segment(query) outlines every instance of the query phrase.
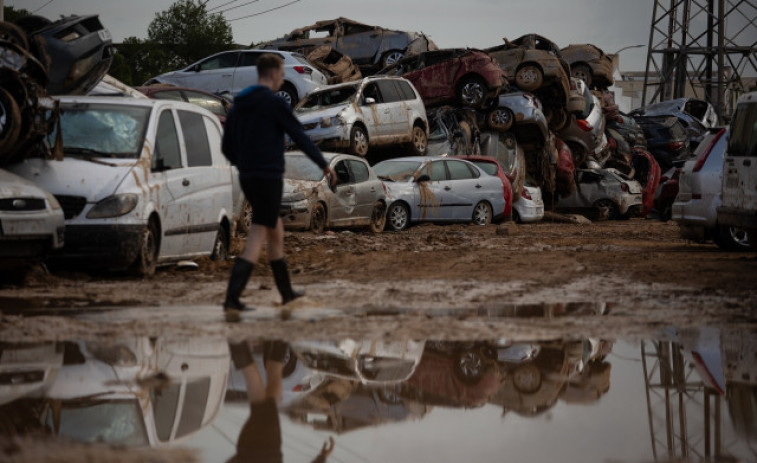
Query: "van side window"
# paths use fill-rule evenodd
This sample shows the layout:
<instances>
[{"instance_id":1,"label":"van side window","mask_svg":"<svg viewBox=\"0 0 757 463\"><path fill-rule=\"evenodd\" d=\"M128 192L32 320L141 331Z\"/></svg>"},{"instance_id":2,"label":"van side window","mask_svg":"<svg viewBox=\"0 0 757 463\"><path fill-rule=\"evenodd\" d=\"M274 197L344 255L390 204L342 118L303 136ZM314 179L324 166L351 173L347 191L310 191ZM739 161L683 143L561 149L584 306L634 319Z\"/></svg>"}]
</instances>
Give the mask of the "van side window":
<instances>
[{"instance_id":1,"label":"van side window","mask_svg":"<svg viewBox=\"0 0 757 463\"><path fill-rule=\"evenodd\" d=\"M383 99L382 102L385 103L390 103L400 101L402 100L402 96L399 93L397 88L392 80L379 80L377 83Z\"/></svg>"},{"instance_id":2,"label":"van side window","mask_svg":"<svg viewBox=\"0 0 757 463\"><path fill-rule=\"evenodd\" d=\"M202 115L192 112L179 110L178 112L187 152L187 161L188 167L208 166L212 165L212 160L205 125L203 121Z\"/></svg>"},{"instance_id":3,"label":"van side window","mask_svg":"<svg viewBox=\"0 0 757 463\"><path fill-rule=\"evenodd\" d=\"M164 388L150 388L150 396L152 401L155 424L158 439L163 442L167 442L170 438L178 406L181 384L173 384Z\"/></svg>"},{"instance_id":4,"label":"van side window","mask_svg":"<svg viewBox=\"0 0 757 463\"><path fill-rule=\"evenodd\" d=\"M402 95L404 100L415 100L417 97L415 92L409 83L404 81L395 81L399 86Z\"/></svg>"},{"instance_id":5,"label":"van side window","mask_svg":"<svg viewBox=\"0 0 757 463\"><path fill-rule=\"evenodd\" d=\"M156 138L155 151L153 158L153 169L157 168L157 160L162 158L164 168L168 169L181 168L181 157L178 137L172 112L169 110L164 110L161 114L159 119Z\"/></svg>"}]
</instances>

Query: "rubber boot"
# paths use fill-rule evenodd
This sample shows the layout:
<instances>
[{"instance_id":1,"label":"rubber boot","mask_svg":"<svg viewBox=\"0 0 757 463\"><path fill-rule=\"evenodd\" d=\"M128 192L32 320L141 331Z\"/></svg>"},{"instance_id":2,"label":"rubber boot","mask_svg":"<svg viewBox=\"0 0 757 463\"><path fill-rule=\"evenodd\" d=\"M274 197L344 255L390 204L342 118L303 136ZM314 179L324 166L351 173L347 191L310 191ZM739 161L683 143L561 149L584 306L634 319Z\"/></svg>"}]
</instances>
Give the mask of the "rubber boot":
<instances>
[{"instance_id":1,"label":"rubber boot","mask_svg":"<svg viewBox=\"0 0 757 463\"><path fill-rule=\"evenodd\" d=\"M271 267L276 285L282 297L282 305L285 305L290 302L305 295L305 291L296 291L292 288L287 263L285 258L269 262Z\"/></svg>"},{"instance_id":2,"label":"rubber boot","mask_svg":"<svg viewBox=\"0 0 757 463\"><path fill-rule=\"evenodd\" d=\"M240 342L229 342L229 348L233 364L236 370L240 370L254 363L254 360L247 341L242 341Z\"/></svg>"},{"instance_id":3,"label":"rubber boot","mask_svg":"<svg viewBox=\"0 0 757 463\"><path fill-rule=\"evenodd\" d=\"M284 364L288 354L289 354L289 346L286 342L280 341L266 341L263 346L264 352L265 362L271 361L278 362Z\"/></svg>"},{"instance_id":4,"label":"rubber boot","mask_svg":"<svg viewBox=\"0 0 757 463\"><path fill-rule=\"evenodd\" d=\"M231 272L228 285L226 299L223 305L224 312L226 320L230 322L234 322L239 321L241 311L255 310L253 308L245 306L239 299L254 269L254 264L241 258L237 258Z\"/></svg>"}]
</instances>

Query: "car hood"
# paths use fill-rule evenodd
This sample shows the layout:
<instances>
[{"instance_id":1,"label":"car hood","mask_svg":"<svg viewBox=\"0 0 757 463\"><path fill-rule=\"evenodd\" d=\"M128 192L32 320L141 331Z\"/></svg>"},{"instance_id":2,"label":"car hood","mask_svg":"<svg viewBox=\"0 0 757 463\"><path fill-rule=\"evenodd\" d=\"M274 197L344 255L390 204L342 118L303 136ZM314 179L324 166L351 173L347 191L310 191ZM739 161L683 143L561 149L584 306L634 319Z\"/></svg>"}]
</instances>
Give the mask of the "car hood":
<instances>
[{"instance_id":1,"label":"car hood","mask_svg":"<svg viewBox=\"0 0 757 463\"><path fill-rule=\"evenodd\" d=\"M8 171L0 169L0 198L16 198L20 197L31 198L45 198L46 196L45 192L32 182L22 177Z\"/></svg>"},{"instance_id":2,"label":"car hood","mask_svg":"<svg viewBox=\"0 0 757 463\"><path fill-rule=\"evenodd\" d=\"M285 179L284 178L282 198L285 199L289 198L299 193L304 193L307 197L307 194L321 185L322 180L317 181L286 179Z\"/></svg>"},{"instance_id":3,"label":"car hood","mask_svg":"<svg viewBox=\"0 0 757 463\"><path fill-rule=\"evenodd\" d=\"M117 188L136 163L133 159L124 160L102 159L85 160L70 157L66 157L63 161L50 161L39 159L29 159L8 169L14 173L31 181L55 195L85 196L88 202L96 202L115 193Z\"/></svg>"},{"instance_id":4,"label":"car hood","mask_svg":"<svg viewBox=\"0 0 757 463\"><path fill-rule=\"evenodd\" d=\"M345 109L349 107L352 103L347 103L342 105L310 111L298 113L295 113L296 117L303 123L306 123L318 121L324 118L329 118L337 116L341 112Z\"/></svg>"}]
</instances>

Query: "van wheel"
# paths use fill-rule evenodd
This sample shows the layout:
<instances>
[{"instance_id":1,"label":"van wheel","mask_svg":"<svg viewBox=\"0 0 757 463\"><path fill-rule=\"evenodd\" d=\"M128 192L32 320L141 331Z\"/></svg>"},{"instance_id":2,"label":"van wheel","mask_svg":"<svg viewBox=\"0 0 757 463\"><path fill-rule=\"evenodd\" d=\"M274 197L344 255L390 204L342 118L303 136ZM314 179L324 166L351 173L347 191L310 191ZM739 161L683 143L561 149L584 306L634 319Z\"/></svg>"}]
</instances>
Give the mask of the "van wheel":
<instances>
[{"instance_id":1,"label":"van wheel","mask_svg":"<svg viewBox=\"0 0 757 463\"><path fill-rule=\"evenodd\" d=\"M412 132L412 140L409 146L409 151L411 155L417 156L421 156L425 154L427 146L427 138L425 130L419 125L414 125Z\"/></svg>"},{"instance_id":2,"label":"van wheel","mask_svg":"<svg viewBox=\"0 0 757 463\"><path fill-rule=\"evenodd\" d=\"M717 246L726 251L746 251L750 250L750 246L749 242L750 236L745 229L723 225L719 225L713 237L713 240Z\"/></svg>"},{"instance_id":3,"label":"van wheel","mask_svg":"<svg viewBox=\"0 0 757 463\"><path fill-rule=\"evenodd\" d=\"M227 241L226 234L221 226L217 233L210 258L215 261L225 261L228 256L229 243Z\"/></svg>"},{"instance_id":4,"label":"van wheel","mask_svg":"<svg viewBox=\"0 0 757 463\"><path fill-rule=\"evenodd\" d=\"M139 253L137 258L130 272L137 276L151 276L155 274L158 254L158 245L157 228L154 221L150 221L143 231L139 245Z\"/></svg>"}]
</instances>

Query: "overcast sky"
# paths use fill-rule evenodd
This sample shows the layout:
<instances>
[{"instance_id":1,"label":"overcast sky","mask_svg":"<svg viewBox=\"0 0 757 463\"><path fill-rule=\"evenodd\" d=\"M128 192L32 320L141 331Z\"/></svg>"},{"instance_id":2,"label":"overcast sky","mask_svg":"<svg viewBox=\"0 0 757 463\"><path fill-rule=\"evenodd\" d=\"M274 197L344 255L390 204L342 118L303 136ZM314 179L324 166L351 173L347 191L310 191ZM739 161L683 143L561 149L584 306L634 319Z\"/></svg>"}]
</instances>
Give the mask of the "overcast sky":
<instances>
[{"instance_id":1,"label":"overcast sky","mask_svg":"<svg viewBox=\"0 0 757 463\"><path fill-rule=\"evenodd\" d=\"M530 32L540 33L563 47L571 43L593 43L609 54L629 45L648 43L653 0L569 0L434 0L430 1L386 0L300 0L290 6L258 16L230 22L236 43L247 44L275 38L296 28L308 25L318 20L331 19L341 16L369 24L390 28L426 32L440 48L468 46L482 48L500 44L503 37L513 39ZM47 0L5 0L6 5L33 11L41 7L38 13L53 19L65 14L98 14L117 42L129 36L146 38L148 25L157 12L167 9L175 0L54 0L46 6ZM223 13L228 20L260 12L288 3L293 0L260 0L244 5L251 0L239 0L219 9L245 5ZM620 66L622 70L645 70L646 48L625 50L621 55ZM230 0L208 0L208 8L222 5Z\"/></svg>"}]
</instances>

